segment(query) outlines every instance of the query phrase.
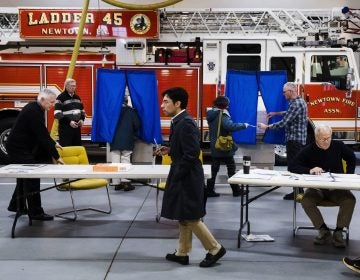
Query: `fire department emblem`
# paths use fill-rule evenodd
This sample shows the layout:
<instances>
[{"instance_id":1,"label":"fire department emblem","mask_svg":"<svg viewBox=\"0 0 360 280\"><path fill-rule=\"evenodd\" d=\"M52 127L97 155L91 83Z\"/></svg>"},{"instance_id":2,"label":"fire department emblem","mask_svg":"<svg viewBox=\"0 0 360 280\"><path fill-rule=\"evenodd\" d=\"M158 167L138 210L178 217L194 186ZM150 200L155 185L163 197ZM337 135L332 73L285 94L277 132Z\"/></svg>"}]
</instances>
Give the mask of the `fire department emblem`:
<instances>
[{"instance_id":1,"label":"fire department emblem","mask_svg":"<svg viewBox=\"0 0 360 280\"><path fill-rule=\"evenodd\" d=\"M133 32L137 34L144 34L148 32L150 28L151 24L149 17L144 14L136 14L131 18L130 23L130 27Z\"/></svg>"},{"instance_id":2,"label":"fire department emblem","mask_svg":"<svg viewBox=\"0 0 360 280\"><path fill-rule=\"evenodd\" d=\"M210 71L214 71L215 67L215 63L213 61L209 61L211 62L207 63L208 70Z\"/></svg>"}]
</instances>

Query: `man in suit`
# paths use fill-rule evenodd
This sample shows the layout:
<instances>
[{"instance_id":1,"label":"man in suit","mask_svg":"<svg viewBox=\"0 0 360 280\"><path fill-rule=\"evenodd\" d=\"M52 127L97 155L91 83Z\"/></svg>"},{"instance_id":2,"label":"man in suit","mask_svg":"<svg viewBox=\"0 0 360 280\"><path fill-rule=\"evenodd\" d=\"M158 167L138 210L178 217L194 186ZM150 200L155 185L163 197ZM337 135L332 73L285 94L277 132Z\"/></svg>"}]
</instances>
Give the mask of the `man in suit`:
<instances>
[{"instance_id":1,"label":"man in suit","mask_svg":"<svg viewBox=\"0 0 360 280\"><path fill-rule=\"evenodd\" d=\"M214 265L226 252L225 248L217 241L205 225L201 220L205 215L204 196L204 174L201 162L199 158L200 150L199 138L200 140L199 130L191 116L187 113L186 109L188 101L188 94L183 88L177 87L166 90L163 94L163 101L161 107L165 115L171 117L170 147L161 147L156 150L157 155L170 154L172 162L164 193L161 216L170 219L179 221L179 237L178 248L175 252L166 255L167 260L185 265L189 265L189 258L188 254L191 250L192 246L192 234L194 233L208 252L204 260L200 262L199 267L209 267Z\"/></svg>"},{"instance_id":2,"label":"man in suit","mask_svg":"<svg viewBox=\"0 0 360 280\"><path fill-rule=\"evenodd\" d=\"M18 164L35 164L40 162L49 161L53 158L58 163L64 164L58 153L56 148L61 146L54 141L50 136L45 124L45 113L54 106L56 99L56 93L50 90L45 88L38 94L37 101L29 103L23 108L11 130L6 146L9 157L11 163ZM40 178L32 178L30 179L17 179L16 187L9 205L8 210L19 214L23 214L27 213L32 220L41 220L45 221L53 219L53 216L46 214L41 206L40 185ZM33 193L27 197L27 193Z\"/></svg>"}]
</instances>

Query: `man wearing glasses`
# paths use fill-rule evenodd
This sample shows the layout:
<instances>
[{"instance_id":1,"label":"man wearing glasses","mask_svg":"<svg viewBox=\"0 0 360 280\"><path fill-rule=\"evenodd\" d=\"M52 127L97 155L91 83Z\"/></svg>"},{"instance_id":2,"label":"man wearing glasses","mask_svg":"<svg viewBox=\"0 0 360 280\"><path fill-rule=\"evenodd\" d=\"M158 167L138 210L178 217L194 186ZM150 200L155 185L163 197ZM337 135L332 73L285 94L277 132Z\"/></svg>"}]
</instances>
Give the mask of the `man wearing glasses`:
<instances>
[{"instance_id":1,"label":"man wearing glasses","mask_svg":"<svg viewBox=\"0 0 360 280\"><path fill-rule=\"evenodd\" d=\"M332 242L335 247L340 248L344 248L346 244L343 238L343 228L346 227L348 228L353 214L356 200L352 193L348 190L334 190L310 188L306 190L301 203L304 210L312 222L315 228L319 230L319 234L314 240L314 244L319 245L323 245ZM346 173L351 174L355 172L356 158L354 152L342 142L332 140L332 129L328 126L323 125L315 128L315 142L310 144L300 151L288 169L292 172L302 174L308 174L319 175L324 172L339 173ZM317 205L324 200L333 202L340 207L337 218L336 228L332 237L330 231L325 223ZM342 160L346 162L346 171L344 168Z\"/></svg>"},{"instance_id":2,"label":"man wearing glasses","mask_svg":"<svg viewBox=\"0 0 360 280\"><path fill-rule=\"evenodd\" d=\"M281 112L269 112L267 115L267 119L277 115L283 116L282 120L272 124L268 125L263 123L259 123L258 126L261 129L279 129L285 127L286 148L287 156L287 161L288 167L296 155L306 144L307 134L307 105L303 98L300 97L297 92L297 85L291 82L289 82L283 85L283 94L285 99L289 101L289 107L287 111ZM290 193L285 195L284 198L286 200L294 200L294 192ZM301 188L298 192L304 192Z\"/></svg>"}]
</instances>

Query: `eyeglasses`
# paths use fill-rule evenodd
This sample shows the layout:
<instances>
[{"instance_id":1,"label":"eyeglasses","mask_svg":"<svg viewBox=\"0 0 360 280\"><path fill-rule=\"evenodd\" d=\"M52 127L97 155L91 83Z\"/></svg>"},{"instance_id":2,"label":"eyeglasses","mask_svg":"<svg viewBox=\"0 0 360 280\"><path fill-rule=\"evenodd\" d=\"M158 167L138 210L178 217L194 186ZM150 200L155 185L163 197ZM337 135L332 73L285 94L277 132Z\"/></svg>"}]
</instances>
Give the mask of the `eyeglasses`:
<instances>
[{"instance_id":1,"label":"eyeglasses","mask_svg":"<svg viewBox=\"0 0 360 280\"><path fill-rule=\"evenodd\" d=\"M328 138L318 138L318 141L323 142L327 142L331 141L331 137L326 137Z\"/></svg>"}]
</instances>

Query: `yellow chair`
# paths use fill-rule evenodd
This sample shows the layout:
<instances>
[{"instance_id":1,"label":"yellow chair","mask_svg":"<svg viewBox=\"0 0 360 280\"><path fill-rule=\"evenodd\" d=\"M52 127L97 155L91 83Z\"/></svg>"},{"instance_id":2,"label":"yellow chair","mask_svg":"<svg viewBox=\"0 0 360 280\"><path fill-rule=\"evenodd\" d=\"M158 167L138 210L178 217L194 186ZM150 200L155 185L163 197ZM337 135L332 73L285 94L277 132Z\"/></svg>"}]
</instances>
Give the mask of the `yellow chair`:
<instances>
[{"instance_id":1,"label":"yellow chair","mask_svg":"<svg viewBox=\"0 0 360 280\"><path fill-rule=\"evenodd\" d=\"M159 222L160 218L159 199L159 195L160 191L164 191L165 190L166 182L164 182L160 180L157 185L156 190L156 221ZM162 165L171 165L172 161L170 156L168 155L163 155L162 158ZM202 163L203 163L203 157L201 149L200 152L199 158Z\"/></svg>"},{"instance_id":2,"label":"yellow chair","mask_svg":"<svg viewBox=\"0 0 360 280\"><path fill-rule=\"evenodd\" d=\"M109 183L107 179L90 178L88 179L80 179L73 181L69 180L67 184L66 181L57 188L60 191L69 191L71 199L72 205L72 209L55 215L63 218L70 219L75 221L77 218L77 212L80 211L90 210L103 213L110 214L112 210L108 187L108 183ZM89 190L98 189L100 188L105 188L107 196L108 204L108 208L103 210L91 207L79 208L75 205L75 203L73 192L76 191ZM68 146L58 150L60 156L66 164L89 164L87 154L85 148L82 146ZM62 215L64 215L69 213L75 213L72 219Z\"/></svg>"},{"instance_id":3,"label":"yellow chair","mask_svg":"<svg viewBox=\"0 0 360 280\"><path fill-rule=\"evenodd\" d=\"M303 193L298 193L298 188L295 188L294 198L293 217L293 236L295 237L296 234L298 230L303 229L310 229L315 230L315 226L298 226L297 223L297 203L301 203L302 200L304 195ZM324 207L333 207L340 206L335 203L331 201L326 200L322 200L317 206ZM349 240L349 228L344 228L343 231L345 233L346 237L346 242L350 241ZM345 174L346 172L346 163L343 159L342 161L343 167ZM329 229L332 230L333 232L333 229Z\"/></svg>"}]
</instances>

